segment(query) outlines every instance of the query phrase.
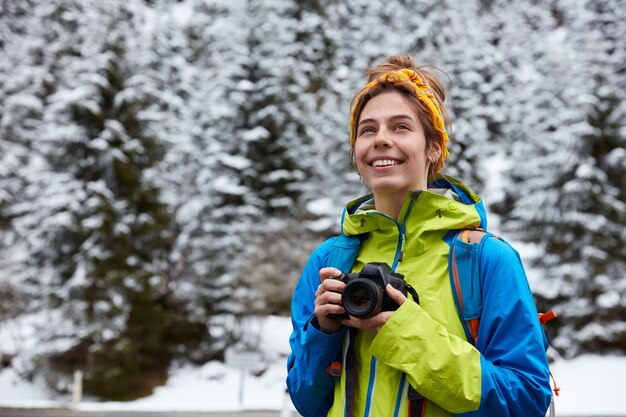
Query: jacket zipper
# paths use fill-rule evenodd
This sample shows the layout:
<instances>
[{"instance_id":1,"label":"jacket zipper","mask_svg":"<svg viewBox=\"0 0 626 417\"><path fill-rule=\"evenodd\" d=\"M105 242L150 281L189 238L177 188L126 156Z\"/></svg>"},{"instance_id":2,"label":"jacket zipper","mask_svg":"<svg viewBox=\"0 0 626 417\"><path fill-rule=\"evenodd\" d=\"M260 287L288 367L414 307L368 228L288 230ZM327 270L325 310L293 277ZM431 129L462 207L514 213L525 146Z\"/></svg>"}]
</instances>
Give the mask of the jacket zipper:
<instances>
[{"instance_id":1,"label":"jacket zipper","mask_svg":"<svg viewBox=\"0 0 626 417\"><path fill-rule=\"evenodd\" d=\"M396 261L395 259L394 264L391 269L395 272L397 267L400 262L402 262L404 249L404 245L406 242L406 232L405 227L399 225L399 241L398 248L396 254Z\"/></svg>"},{"instance_id":2,"label":"jacket zipper","mask_svg":"<svg viewBox=\"0 0 626 417\"><path fill-rule=\"evenodd\" d=\"M402 262L404 249L405 244L407 239L406 234L406 226L408 219L413 207L415 201L413 198L405 214L404 220L402 225L396 220L397 225L399 233L399 241L393 266L392 267L392 271L396 272L397 267L400 262Z\"/></svg>"},{"instance_id":3,"label":"jacket zipper","mask_svg":"<svg viewBox=\"0 0 626 417\"><path fill-rule=\"evenodd\" d=\"M399 233L398 242L398 246L394 257L394 261L391 268L395 273L400 261L401 263L403 256L403 248L406 241L406 224L410 213L415 202L415 200L412 200L408 208L404 218L403 224L401 224L395 219L383 213L377 212L381 215L390 219L394 221L397 226ZM369 386L367 390L366 398L370 398L371 392L371 386ZM373 356L373 363L374 365L377 359ZM374 378L376 377L374 374Z\"/></svg>"}]
</instances>

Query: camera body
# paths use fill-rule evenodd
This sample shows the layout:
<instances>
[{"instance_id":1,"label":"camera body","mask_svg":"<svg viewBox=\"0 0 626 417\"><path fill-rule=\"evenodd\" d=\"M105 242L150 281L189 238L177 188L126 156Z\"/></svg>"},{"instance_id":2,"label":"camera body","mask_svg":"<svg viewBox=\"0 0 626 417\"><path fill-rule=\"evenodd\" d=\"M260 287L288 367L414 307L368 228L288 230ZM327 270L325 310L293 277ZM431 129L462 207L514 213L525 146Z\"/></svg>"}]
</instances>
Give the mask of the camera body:
<instances>
[{"instance_id":1,"label":"camera body","mask_svg":"<svg viewBox=\"0 0 626 417\"><path fill-rule=\"evenodd\" d=\"M345 314L334 314L330 317L337 318L348 318L349 315L361 318L367 318L375 315L382 311L395 311L399 306L388 295L385 289L388 283L400 291L405 295L407 294L407 284L404 279L403 275L392 271L388 264L379 262L366 263L361 272L355 273L343 273L340 277L335 278L347 284L342 293L342 304L346 312Z\"/></svg>"}]
</instances>

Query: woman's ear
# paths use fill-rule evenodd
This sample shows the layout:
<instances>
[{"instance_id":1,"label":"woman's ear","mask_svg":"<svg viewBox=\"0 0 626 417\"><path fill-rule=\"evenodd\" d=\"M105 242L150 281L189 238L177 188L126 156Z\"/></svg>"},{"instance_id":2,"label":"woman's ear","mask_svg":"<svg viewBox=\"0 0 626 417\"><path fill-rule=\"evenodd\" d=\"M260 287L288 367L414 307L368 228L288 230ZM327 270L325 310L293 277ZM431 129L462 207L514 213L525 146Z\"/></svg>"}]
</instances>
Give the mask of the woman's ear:
<instances>
[{"instance_id":1,"label":"woman's ear","mask_svg":"<svg viewBox=\"0 0 626 417\"><path fill-rule=\"evenodd\" d=\"M441 156L441 145L437 142L436 141L432 141L428 146L428 156L427 156L429 164L436 164L439 160Z\"/></svg>"}]
</instances>

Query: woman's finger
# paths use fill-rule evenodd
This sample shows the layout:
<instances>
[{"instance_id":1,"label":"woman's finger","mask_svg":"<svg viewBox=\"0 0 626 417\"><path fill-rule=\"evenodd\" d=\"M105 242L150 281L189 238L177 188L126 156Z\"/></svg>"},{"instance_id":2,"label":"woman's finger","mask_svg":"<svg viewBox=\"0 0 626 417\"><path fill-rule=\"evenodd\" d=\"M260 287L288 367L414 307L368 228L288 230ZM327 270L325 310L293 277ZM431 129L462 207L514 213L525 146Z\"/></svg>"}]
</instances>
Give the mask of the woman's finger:
<instances>
[{"instance_id":1,"label":"woman's finger","mask_svg":"<svg viewBox=\"0 0 626 417\"><path fill-rule=\"evenodd\" d=\"M342 273L339 269L331 267L323 267L325 268L321 268L319 272L320 280L322 282L327 279L331 278L335 278L340 277Z\"/></svg>"}]
</instances>

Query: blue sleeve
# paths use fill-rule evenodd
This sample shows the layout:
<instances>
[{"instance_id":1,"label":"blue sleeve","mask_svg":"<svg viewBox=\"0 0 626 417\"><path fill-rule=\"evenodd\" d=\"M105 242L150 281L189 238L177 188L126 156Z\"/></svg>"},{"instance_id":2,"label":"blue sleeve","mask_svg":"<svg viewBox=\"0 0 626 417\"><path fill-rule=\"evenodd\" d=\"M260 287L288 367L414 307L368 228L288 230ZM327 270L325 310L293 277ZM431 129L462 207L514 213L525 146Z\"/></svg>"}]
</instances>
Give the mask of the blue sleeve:
<instances>
[{"instance_id":1,"label":"blue sleeve","mask_svg":"<svg viewBox=\"0 0 626 417\"><path fill-rule=\"evenodd\" d=\"M547 342L539 321L535 305L519 255L511 246L502 240L492 238L486 240L480 258L480 270L483 278L482 283L483 310L476 345L481 354L481 402L478 410L461 414L468 417L488 416L511 417L544 417L551 399L550 377L546 354Z\"/></svg>"},{"instance_id":2,"label":"blue sleeve","mask_svg":"<svg viewBox=\"0 0 626 417\"><path fill-rule=\"evenodd\" d=\"M291 312L293 331L290 337L291 354L288 359L288 366L287 386L292 402L300 414L306 417L326 416L333 401L335 379L326 371L331 363L339 358L346 328L335 334L326 334L317 329L311 322L314 310L315 293L320 282L319 270L326 265L328 253L336 238L331 238L324 243L314 251L304 269L294 293L291 306Z\"/></svg>"}]
</instances>

